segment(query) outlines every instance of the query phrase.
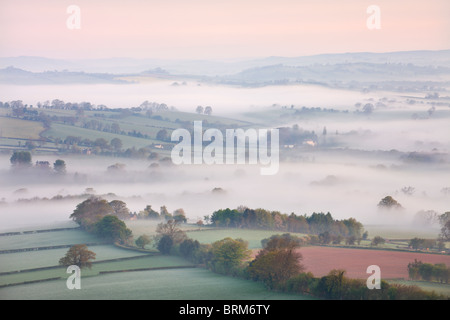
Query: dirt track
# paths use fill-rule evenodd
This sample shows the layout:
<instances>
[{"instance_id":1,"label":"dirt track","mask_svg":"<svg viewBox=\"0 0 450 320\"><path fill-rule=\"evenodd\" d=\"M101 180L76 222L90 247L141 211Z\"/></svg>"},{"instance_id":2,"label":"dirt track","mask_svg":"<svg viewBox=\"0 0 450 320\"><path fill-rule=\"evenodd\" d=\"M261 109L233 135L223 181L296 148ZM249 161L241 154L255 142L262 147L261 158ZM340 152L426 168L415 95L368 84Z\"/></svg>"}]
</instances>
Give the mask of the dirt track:
<instances>
[{"instance_id":1,"label":"dirt track","mask_svg":"<svg viewBox=\"0 0 450 320\"><path fill-rule=\"evenodd\" d=\"M304 247L300 249L303 257L302 263L306 267L306 271L310 271L317 277L326 275L331 269L345 269L347 277L366 279L371 275L366 272L368 266L373 265L379 265L381 272L381 279L403 278L407 280L408 276L407 265L415 259L419 260L425 263L444 263L450 267L450 255L444 255L410 252L386 251L380 250L322 247Z\"/></svg>"}]
</instances>

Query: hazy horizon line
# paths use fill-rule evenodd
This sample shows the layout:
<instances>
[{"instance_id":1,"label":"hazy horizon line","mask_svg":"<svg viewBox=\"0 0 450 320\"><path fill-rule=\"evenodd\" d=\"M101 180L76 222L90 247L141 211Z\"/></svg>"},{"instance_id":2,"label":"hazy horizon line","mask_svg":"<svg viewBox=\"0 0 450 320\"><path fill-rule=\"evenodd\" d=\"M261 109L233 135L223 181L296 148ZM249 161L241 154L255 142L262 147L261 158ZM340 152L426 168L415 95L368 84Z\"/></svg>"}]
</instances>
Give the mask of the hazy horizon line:
<instances>
[{"instance_id":1,"label":"hazy horizon line","mask_svg":"<svg viewBox=\"0 0 450 320\"><path fill-rule=\"evenodd\" d=\"M335 55L358 54L395 54L399 53L442 52L450 51L450 48L446 49L425 49L405 50L383 51L352 51L338 52L334 51L303 55L275 55L253 56L246 56L223 58L185 58L181 57L177 58L171 58L149 57L144 58L129 56L113 56L98 58L93 57L89 58L86 57L82 58L58 57L54 56L34 55L0 56L0 59L23 58L39 58L57 60L75 61L88 60L112 60L116 59L143 60L181 61L219 61L223 62L240 60L240 61L264 59L277 58L304 58L320 56Z\"/></svg>"}]
</instances>

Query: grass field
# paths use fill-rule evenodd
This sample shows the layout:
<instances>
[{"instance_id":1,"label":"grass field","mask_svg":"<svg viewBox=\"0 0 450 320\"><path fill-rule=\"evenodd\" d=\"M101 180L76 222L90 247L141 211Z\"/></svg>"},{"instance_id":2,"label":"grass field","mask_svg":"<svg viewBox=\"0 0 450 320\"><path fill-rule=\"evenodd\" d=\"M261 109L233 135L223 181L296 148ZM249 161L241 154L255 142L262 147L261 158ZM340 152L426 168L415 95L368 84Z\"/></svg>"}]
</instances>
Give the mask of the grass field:
<instances>
[{"instance_id":1,"label":"grass field","mask_svg":"<svg viewBox=\"0 0 450 320\"><path fill-rule=\"evenodd\" d=\"M261 283L216 274L204 269L194 268L190 269L180 269L127 272L99 275L101 276L83 278L81 274L81 290L68 290L66 286L66 279L50 281L39 283L0 288L0 299L18 299L22 300L31 299L59 300L78 299L88 300L92 299L121 300L133 299L146 300L213 300L217 299L230 300L273 300L277 299L288 300L302 300L311 298L298 295L292 295L268 291Z\"/></svg>"},{"instance_id":2,"label":"grass field","mask_svg":"<svg viewBox=\"0 0 450 320\"><path fill-rule=\"evenodd\" d=\"M212 243L216 241L221 240L227 237L236 238L240 238L247 241L250 249L262 248L261 240L271 237L273 235L286 233L281 231L246 229L237 229L233 228L225 229L210 227L200 227L193 225L185 225L180 228L187 232L187 236L202 243ZM156 235L156 227L159 221L143 220L138 220L134 221L127 221L127 225L132 231L136 238L137 237L143 234L152 235ZM303 234L298 234L292 233L300 237L305 235Z\"/></svg>"},{"instance_id":3,"label":"grass field","mask_svg":"<svg viewBox=\"0 0 450 320\"><path fill-rule=\"evenodd\" d=\"M305 299L309 297L271 292L261 283L216 274L203 268L194 268L191 262L179 257L140 253L108 245L95 245L88 248L97 254L92 267L81 271L82 290L69 290L66 286L66 280L69 276L64 267L58 267L59 260L69 249L64 248L24 252L6 253L0 255L0 283L0 299L17 299L21 300L32 299L58 300L65 299L185 299L195 300L210 299L256 300L273 299ZM33 246L44 246L85 242L99 240L81 230L77 229L38 233L21 234L0 237L0 244L3 249L17 249ZM191 231L187 233L199 236L202 242L214 241L228 235L232 237L242 235L252 246L260 246L260 240L273 233L253 230L247 232L243 230L211 230L205 231ZM130 221L132 227L148 234L154 234L157 223L153 221L137 221L143 224ZM185 230L197 229L196 226L184 225ZM54 267L49 269L37 270L28 269ZM142 270L149 268L159 268L156 270Z\"/></svg>"},{"instance_id":4,"label":"grass field","mask_svg":"<svg viewBox=\"0 0 450 320\"><path fill-rule=\"evenodd\" d=\"M59 245L63 245L83 243L91 243L102 242L103 240L91 234L89 234L78 229L71 230L67 230L38 233L30 233L17 235L5 236L0 237L0 250L15 249L23 248L42 247Z\"/></svg>"},{"instance_id":5,"label":"grass field","mask_svg":"<svg viewBox=\"0 0 450 320\"><path fill-rule=\"evenodd\" d=\"M44 129L42 123L34 121L30 121L19 119L10 118L4 117L0 117L0 137L11 137L21 139L40 139L40 134Z\"/></svg>"}]
</instances>

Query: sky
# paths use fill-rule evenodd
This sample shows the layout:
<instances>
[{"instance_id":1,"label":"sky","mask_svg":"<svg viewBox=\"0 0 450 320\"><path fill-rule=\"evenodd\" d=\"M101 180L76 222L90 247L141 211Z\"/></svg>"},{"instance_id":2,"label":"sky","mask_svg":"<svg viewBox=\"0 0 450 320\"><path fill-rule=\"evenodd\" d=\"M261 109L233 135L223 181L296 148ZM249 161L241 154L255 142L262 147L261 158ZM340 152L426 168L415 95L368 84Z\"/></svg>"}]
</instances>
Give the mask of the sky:
<instances>
[{"instance_id":1,"label":"sky","mask_svg":"<svg viewBox=\"0 0 450 320\"><path fill-rule=\"evenodd\" d=\"M275 56L301 56L325 53L361 52L390 52L394 51L450 49L450 0L369 0L219 0L124 0L0 0L0 57L25 56L39 56L70 59L126 57L139 58L192 59L228 59ZM379 22L380 29L370 29L367 24L368 19ZM72 4L79 8L79 16L67 10ZM72 26L76 25L75 17L79 18L79 29L72 29L67 26L67 21ZM366 12L371 5L379 7L379 15L372 11Z\"/></svg>"}]
</instances>

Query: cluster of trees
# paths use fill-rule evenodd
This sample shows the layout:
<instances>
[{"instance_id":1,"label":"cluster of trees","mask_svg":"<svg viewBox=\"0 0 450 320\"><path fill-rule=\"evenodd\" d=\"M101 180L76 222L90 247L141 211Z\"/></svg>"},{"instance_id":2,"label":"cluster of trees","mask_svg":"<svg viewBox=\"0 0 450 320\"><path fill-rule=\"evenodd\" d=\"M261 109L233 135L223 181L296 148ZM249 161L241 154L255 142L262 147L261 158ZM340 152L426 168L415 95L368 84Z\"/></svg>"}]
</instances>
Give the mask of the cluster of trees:
<instances>
[{"instance_id":1,"label":"cluster of trees","mask_svg":"<svg viewBox=\"0 0 450 320\"><path fill-rule=\"evenodd\" d=\"M401 209L403 208L401 204L391 196L387 196L383 198L382 198L378 204L378 207L381 209Z\"/></svg>"},{"instance_id":2,"label":"cluster of trees","mask_svg":"<svg viewBox=\"0 0 450 320\"><path fill-rule=\"evenodd\" d=\"M92 232L109 241L129 244L132 239L132 233L126 226L124 221L132 219L145 219L166 221L158 224L157 233L162 236L168 233L173 243L178 243L185 238L176 236L185 233L179 232L178 225L187 221L185 211L181 208L170 213L165 206L161 206L160 212L153 210L151 205L147 205L144 209L137 213L132 213L127 207L126 203L120 200L113 200L109 202L101 197L92 196L77 205L70 218L81 226L85 230ZM145 236L136 243L136 245L143 248L150 243L152 239L147 240ZM159 243L160 235L155 240L156 245Z\"/></svg>"},{"instance_id":3,"label":"cluster of trees","mask_svg":"<svg viewBox=\"0 0 450 320\"><path fill-rule=\"evenodd\" d=\"M441 251L445 250L445 242L441 239L436 240L434 239L427 239L419 238L415 237L409 241L409 246L413 249L420 250L436 248L437 250Z\"/></svg>"},{"instance_id":4,"label":"cluster of trees","mask_svg":"<svg viewBox=\"0 0 450 320\"><path fill-rule=\"evenodd\" d=\"M204 107L199 105L198 107L197 105L195 112L196 110L196 113L200 114L211 115L212 113L212 108L213 107L209 106Z\"/></svg>"},{"instance_id":5,"label":"cluster of trees","mask_svg":"<svg viewBox=\"0 0 450 320\"><path fill-rule=\"evenodd\" d=\"M209 219L210 223L214 226L221 227L228 227L275 230L308 234L317 235L317 237L311 236L309 241L327 244L332 242L339 243L344 240L350 244L367 237L367 233L363 229L363 225L354 218L339 220L334 219L330 213L314 213L309 216L305 215L283 214L277 211L270 211L263 209L252 209L241 207L236 209L221 209L214 212Z\"/></svg>"},{"instance_id":6,"label":"cluster of trees","mask_svg":"<svg viewBox=\"0 0 450 320\"><path fill-rule=\"evenodd\" d=\"M32 167L32 154L28 151L15 151L10 158L10 162L13 169L18 170ZM66 174L66 165L65 161L61 159L57 159L53 164L53 172L57 174ZM36 161L34 168L39 170L43 172L51 172L50 163L47 161Z\"/></svg>"},{"instance_id":7,"label":"cluster of trees","mask_svg":"<svg viewBox=\"0 0 450 320\"><path fill-rule=\"evenodd\" d=\"M313 131L305 130L301 128L296 124L291 127L283 127L279 128L279 140L280 144L285 145L296 145L294 144L301 145L305 141L312 141L317 144L318 140L318 135Z\"/></svg>"},{"instance_id":8,"label":"cluster of trees","mask_svg":"<svg viewBox=\"0 0 450 320\"><path fill-rule=\"evenodd\" d=\"M59 143L63 143L76 149L77 147L81 146L91 148L98 148L102 151L109 150L120 152L122 149L123 143L121 139L116 137L112 139L108 142L105 138L97 138L93 140L87 138L83 139L78 136L73 136L69 135L63 140L55 141Z\"/></svg>"},{"instance_id":9,"label":"cluster of trees","mask_svg":"<svg viewBox=\"0 0 450 320\"><path fill-rule=\"evenodd\" d=\"M450 278L450 268L443 263L436 264L424 263L415 259L415 261L408 264L408 273L410 278L414 280L437 281L443 283L448 283Z\"/></svg>"},{"instance_id":10,"label":"cluster of trees","mask_svg":"<svg viewBox=\"0 0 450 320\"><path fill-rule=\"evenodd\" d=\"M310 108L303 106L302 108L298 109L294 112L294 116L302 116L306 114L311 114L319 112L334 113L339 113L342 111L332 108L310 107ZM341 112L348 113L348 110L346 110L344 111ZM294 109L294 106L291 106L291 109Z\"/></svg>"},{"instance_id":11,"label":"cluster of trees","mask_svg":"<svg viewBox=\"0 0 450 320\"><path fill-rule=\"evenodd\" d=\"M98 197L93 196L78 204L73 212L70 216L71 219L80 225L80 227L87 231L98 235L108 241L111 242L127 243L132 237L132 233L130 229L128 229L123 221L130 218L130 212L123 201L119 200L107 201Z\"/></svg>"},{"instance_id":12,"label":"cluster of trees","mask_svg":"<svg viewBox=\"0 0 450 320\"><path fill-rule=\"evenodd\" d=\"M186 223L187 221L186 215L185 211L181 208L177 209L171 213L168 210L166 206L161 206L159 212L152 209L151 205L147 205L143 210L136 214L131 214L138 219L162 220L173 220L178 223Z\"/></svg>"}]
</instances>

